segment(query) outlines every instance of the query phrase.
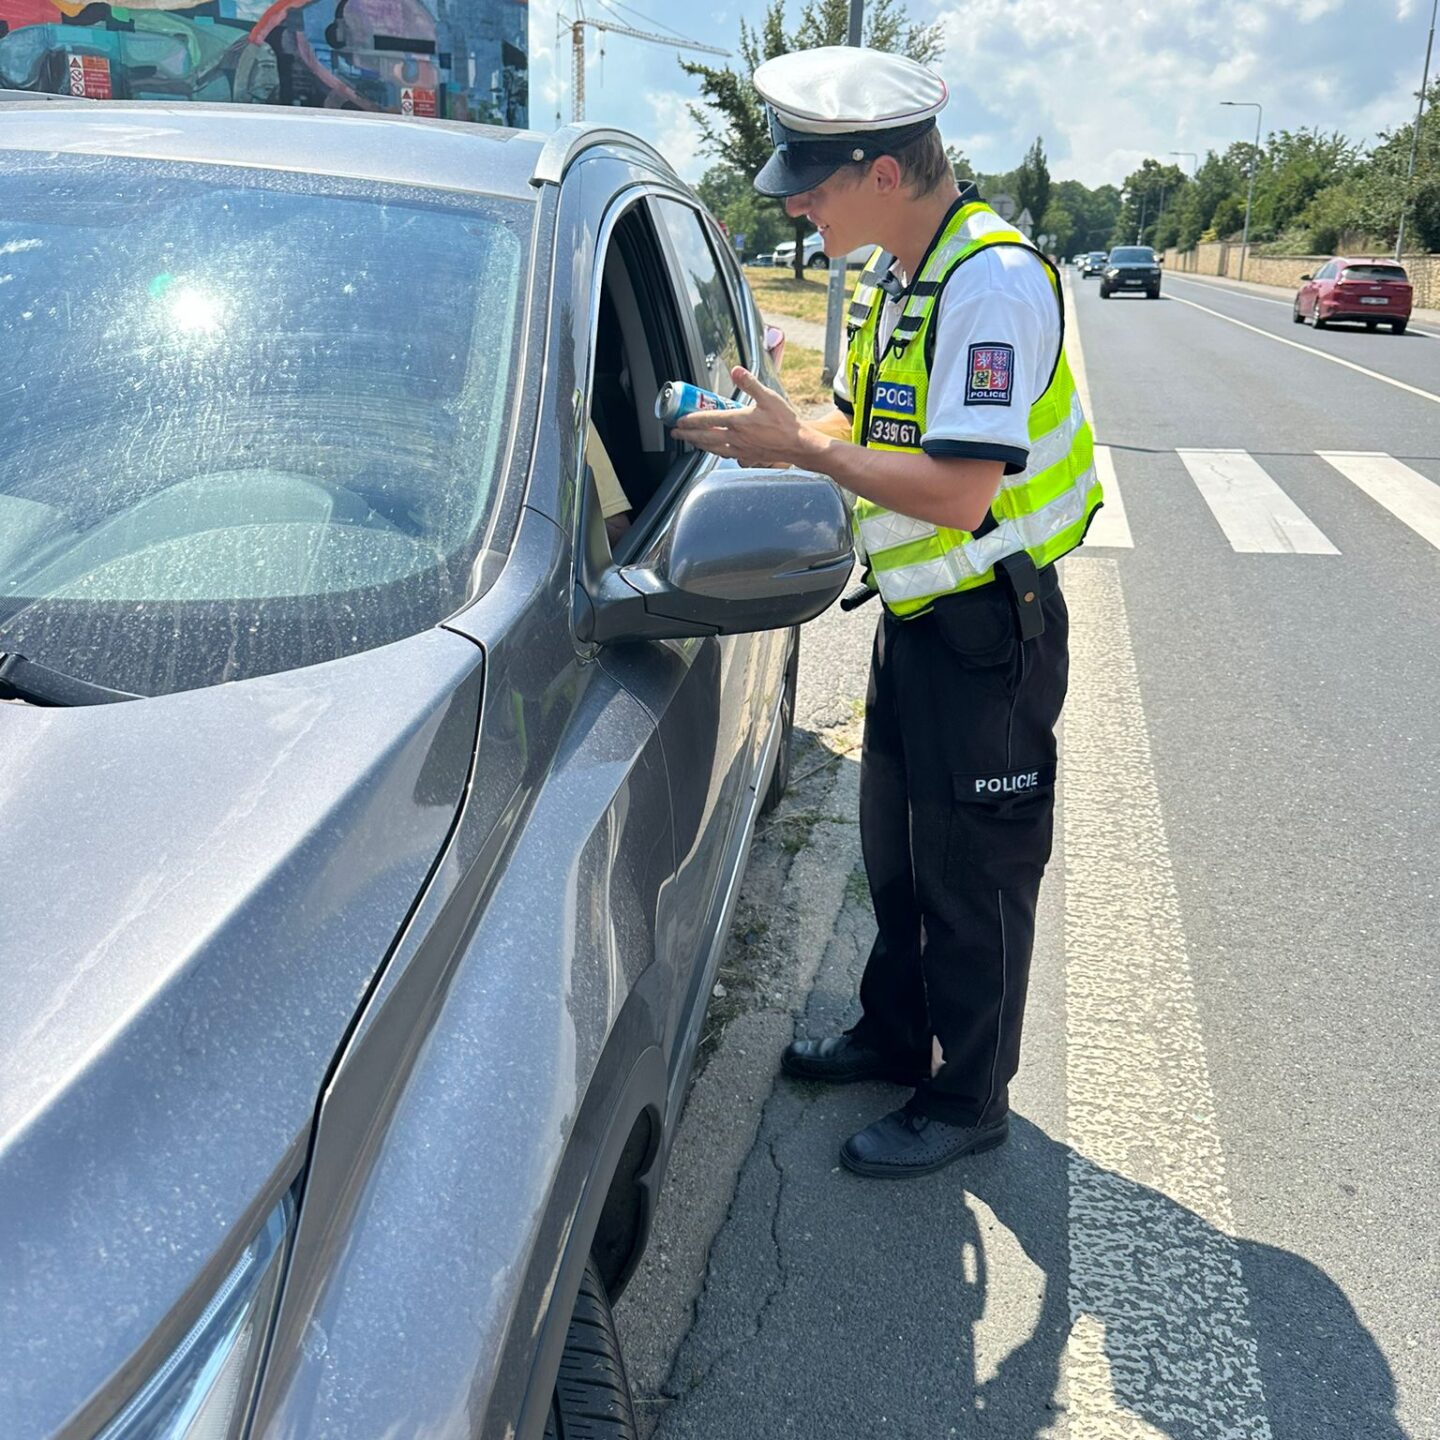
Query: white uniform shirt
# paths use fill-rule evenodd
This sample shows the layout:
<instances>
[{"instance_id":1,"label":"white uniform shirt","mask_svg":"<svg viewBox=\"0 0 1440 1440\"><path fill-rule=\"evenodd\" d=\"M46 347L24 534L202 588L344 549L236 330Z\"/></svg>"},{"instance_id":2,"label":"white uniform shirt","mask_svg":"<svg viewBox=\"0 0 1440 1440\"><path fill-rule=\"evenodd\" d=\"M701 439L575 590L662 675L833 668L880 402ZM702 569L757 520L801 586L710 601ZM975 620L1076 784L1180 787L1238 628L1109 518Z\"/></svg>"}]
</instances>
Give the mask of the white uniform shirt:
<instances>
[{"instance_id":1,"label":"white uniform shirt","mask_svg":"<svg viewBox=\"0 0 1440 1440\"><path fill-rule=\"evenodd\" d=\"M956 268L941 295L931 325L937 327L921 449L933 456L1003 460L1008 475L1023 472L1029 455L1029 411L1049 384L1062 342L1060 311L1046 265L1036 254L1015 246L990 246ZM882 350L903 311L903 303L886 298L879 325ZM836 374L836 400L843 410L851 409L847 374Z\"/></svg>"}]
</instances>

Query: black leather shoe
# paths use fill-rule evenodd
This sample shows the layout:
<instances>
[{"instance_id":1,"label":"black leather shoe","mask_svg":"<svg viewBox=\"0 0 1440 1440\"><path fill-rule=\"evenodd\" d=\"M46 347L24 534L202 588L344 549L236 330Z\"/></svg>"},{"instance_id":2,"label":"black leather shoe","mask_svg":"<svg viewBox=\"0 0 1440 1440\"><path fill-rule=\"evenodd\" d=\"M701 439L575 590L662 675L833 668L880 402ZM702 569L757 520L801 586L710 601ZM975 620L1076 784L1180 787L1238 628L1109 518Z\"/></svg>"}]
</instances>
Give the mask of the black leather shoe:
<instances>
[{"instance_id":1,"label":"black leather shoe","mask_svg":"<svg viewBox=\"0 0 1440 1440\"><path fill-rule=\"evenodd\" d=\"M966 1156L993 1149L1008 1139L1008 1116L981 1126L966 1126L947 1123L903 1108L889 1114L849 1138L841 1148L841 1160L846 1168L862 1176L881 1178L912 1178L931 1174Z\"/></svg>"},{"instance_id":2,"label":"black leather shoe","mask_svg":"<svg viewBox=\"0 0 1440 1440\"><path fill-rule=\"evenodd\" d=\"M905 1085L918 1084L918 1076L904 1074L903 1067L890 1057L865 1045L848 1033L816 1040L797 1040L788 1045L782 1056L781 1067L785 1073L800 1078L834 1084L879 1080Z\"/></svg>"}]
</instances>

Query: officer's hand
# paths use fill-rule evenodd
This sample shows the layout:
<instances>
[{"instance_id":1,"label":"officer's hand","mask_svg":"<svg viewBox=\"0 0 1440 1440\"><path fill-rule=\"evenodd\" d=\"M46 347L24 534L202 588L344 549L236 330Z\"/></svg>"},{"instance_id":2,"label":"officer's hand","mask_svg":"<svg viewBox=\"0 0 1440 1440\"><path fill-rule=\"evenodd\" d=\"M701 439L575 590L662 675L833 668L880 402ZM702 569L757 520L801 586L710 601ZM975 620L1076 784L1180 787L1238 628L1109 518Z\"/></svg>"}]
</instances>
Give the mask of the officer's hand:
<instances>
[{"instance_id":1,"label":"officer's hand","mask_svg":"<svg viewBox=\"0 0 1440 1440\"><path fill-rule=\"evenodd\" d=\"M766 386L742 366L731 370L732 382L754 402L740 410L700 411L685 417L672 428L676 437L703 450L735 460L746 469L801 464L817 440L782 395Z\"/></svg>"}]
</instances>

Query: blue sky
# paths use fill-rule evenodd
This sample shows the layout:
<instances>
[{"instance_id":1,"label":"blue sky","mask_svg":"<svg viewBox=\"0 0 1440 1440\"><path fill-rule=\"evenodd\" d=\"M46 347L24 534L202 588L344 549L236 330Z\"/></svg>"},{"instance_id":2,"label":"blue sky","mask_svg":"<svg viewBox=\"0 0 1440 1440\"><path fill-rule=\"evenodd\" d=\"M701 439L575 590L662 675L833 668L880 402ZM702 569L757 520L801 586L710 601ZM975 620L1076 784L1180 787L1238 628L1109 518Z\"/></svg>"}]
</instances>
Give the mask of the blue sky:
<instances>
[{"instance_id":1,"label":"blue sky","mask_svg":"<svg viewBox=\"0 0 1440 1440\"><path fill-rule=\"evenodd\" d=\"M952 93L940 127L984 171L1014 167L1036 134L1043 135L1053 177L1119 183L1147 154L1167 158L1171 150L1203 152L1253 135L1255 112L1220 108L1221 100L1260 101L1266 130L1317 125L1362 140L1413 117L1431 9L1426 0L911 0L913 18L944 23L948 46L940 66ZM690 181L709 165L686 107L699 93L677 65L677 51L619 36L607 36L602 60L599 37L591 30L587 45L587 119L622 125L656 144ZM741 19L756 21L765 13L763 0L732 0L713 10L642 0L584 0L586 13L735 48ZM531 125L553 129L558 111L569 121L571 46L568 25L556 45L557 0L531 0ZM800 0L788 0L788 17L798 16ZM561 0L559 13L572 16L571 3Z\"/></svg>"}]
</instances>

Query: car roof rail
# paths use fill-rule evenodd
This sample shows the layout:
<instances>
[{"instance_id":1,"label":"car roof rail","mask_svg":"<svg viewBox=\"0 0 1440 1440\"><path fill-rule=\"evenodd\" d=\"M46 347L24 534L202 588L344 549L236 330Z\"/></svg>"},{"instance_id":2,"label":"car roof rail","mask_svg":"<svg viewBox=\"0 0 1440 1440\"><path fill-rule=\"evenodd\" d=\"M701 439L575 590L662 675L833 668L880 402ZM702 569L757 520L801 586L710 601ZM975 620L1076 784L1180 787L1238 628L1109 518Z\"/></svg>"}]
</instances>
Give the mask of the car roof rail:
<instances>
[{"instance_id":1,"label":"car roof rail","mask_svg":"<svg viewBox=\"0 0 1440 1440\"><path fill-rule=\"evenodd\" d=\"M562 127L549 136L537 160L530 179L531 185L559 184L568 169L583 151L596 146L615 144L638 150L666 171L673 173L673 168L661 153L648 143L632 133L612 127L582 122Z\"/></svg>"}]
</instances>

